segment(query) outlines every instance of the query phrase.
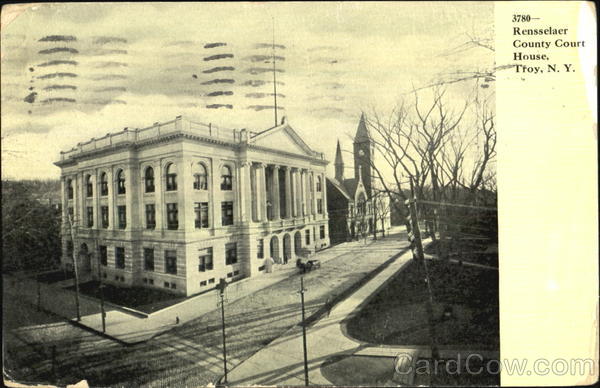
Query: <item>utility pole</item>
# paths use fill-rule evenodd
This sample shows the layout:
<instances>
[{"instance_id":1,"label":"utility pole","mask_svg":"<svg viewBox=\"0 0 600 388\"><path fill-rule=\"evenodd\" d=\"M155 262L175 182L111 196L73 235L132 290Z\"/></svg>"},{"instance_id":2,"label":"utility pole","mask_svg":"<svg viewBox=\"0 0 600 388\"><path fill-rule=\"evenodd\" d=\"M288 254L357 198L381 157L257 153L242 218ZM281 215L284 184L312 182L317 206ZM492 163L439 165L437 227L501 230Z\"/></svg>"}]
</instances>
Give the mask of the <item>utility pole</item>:
<instances>
[{"instance_id":1,"label":"utility pole","mask_svg":"<svg viewBox=\"0 0 600 388\"><path fill-rule=\"evenodd\" d=\"M426 303L426 311L428 318L429 330L431 345L431 355L434 360L439 358L438 350L436 340L435 323L433 317L433 294L431 286L431 282L425 258L420 231L418 223L417 209L416 205L417 201L416 199L410 199L405 202L409 209L409 216L411 229L409 232L409 238L414 258L416 259L424 273L424 281L426 282L427 286L428 297Z\"/></svg>"},{"instance_id":2,"label":"utility pole","mask_svg":"<svg viewBox=\"0 0 600 388\"><path fill-rule=\"evenodd\" d=\"M304 289L303 276L301 278L301 288L300 293L301 297L302 315L302 321L303 341L304 363L304 370L305 386L309 385L308 369L307 348L306 330L305 313L304 293L308 290Z\"/></svg>"},{"instance_id":3,"label":"utility pole","mask_svg":"<svg viewBox=\"0 0 600 388\"><path fill-rule=\"evenodd\" d=\"M97 259L98 267L99 284L100 304L101 310L102 328L102 332L105 333L106 329L105 317L106 317L104 302L104 298L103 291L104 285L103 285L101 269L100 255L98 253L98 261Z\"/></svg>"},{"instance_id":4,"label":"utility pole","mask_svg":"<svg viewBox=\"0 0 600 388\"><path fill-rule=\"evenodd\" d=\"M73 221L71 218L70 214L68 214L68 220L69 224L71 241L72 245L72 252L71 252L73 263L74 272L75 290L76 291L75 295L76 309L77 321L81 321L80 307L79 298L79 286L78 269L77 260L75 256L75 232L73 226Z\"/></svg>"},{"instance_id":5,"label":"utility pole","mask_svg":"<svg viewBox=\"0 0 600 388\"><path fill-rule=\"evenodd\" d=\"M222 333L223 349L224 371L224 383L226 384L228 383L227 378L227 374L226 341L225 321L224 298L224 293L227 286L228 285L225 278L221 278L217 288L219 291L221 309L222 325Z\"/></svg>"}]
</instances>

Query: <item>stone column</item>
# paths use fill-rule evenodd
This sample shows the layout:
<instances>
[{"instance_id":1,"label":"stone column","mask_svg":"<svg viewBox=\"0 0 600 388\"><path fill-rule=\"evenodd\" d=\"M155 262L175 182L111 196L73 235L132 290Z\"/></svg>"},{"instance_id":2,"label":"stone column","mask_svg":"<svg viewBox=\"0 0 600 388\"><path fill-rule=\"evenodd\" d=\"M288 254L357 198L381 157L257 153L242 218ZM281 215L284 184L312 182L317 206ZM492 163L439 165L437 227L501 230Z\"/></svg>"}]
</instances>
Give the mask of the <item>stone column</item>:
<instances>
[{"instance_id":1,"label":"stone column","mask_svg":"<svg viewBox=\"0 0 600 388\"><path fill-rule=\"evenodd\" d=\"M155 216L155 230L162 233L165 229L163 219L164 210L163 181L163 176L162 172L161 159L154 161L153 166L154 173L154 183L155 189L154 194Z\"/></svg>"},{"instance_id":2,"label":"stone column","mask_svg":"<svg viewBox=\"0 0 600 388\"><path fill-rule=\"evenodd\" d=\"M77 197L77 202L78 200L77 206L79 214L75 217L77 220L77 225L81 228L87 228L85 202L86 197L85 192L86 188L85 179L85 173L81 172L77 175L77 189L76 193Z\"/></svg>"},{"instance_id":3,"label":"stone column","mask_svg":"<svg viewBox=\"0 0 600 388\"><path fill-rule=\"evenodd\" d=\"M280 196L279 191L280 193L279 180L279 166L273 166L272 175L273 176L272 183L272 195L273 219L278 221L281 217L280 208Z\"/></svg>"},{"instance_id":4,"label":"stone column","mask_svg":"<svg viewBox=\"0 0 600 388\"><path fill-rule=\"evenodd\" d=\"M286 209L285 213L286 217L284 217L288 219L292 218L292 196L291 185L292 187L291 178L291 171L290 167L285 167L285 201Z\"/></svg>"},{"instance_id":5,"label":"stone column","mask_svg":"<svg viewBox=\"0 0 600 388\"><path fill-rule=\"evenodd\" d=\"M299 214L303 217L307 214L306 209L306 170L301 168L300 173L300 200L301 198L300 205L301 213Z\"/></svg>"},{"instance_id":6,"label":"stone column","mask_svg":"<svg viewBox=\"0 0 600 388\"><path fill-rule=\"evenodd\" d=\"M239 192L240 219L242 223L251 222L252 220L252 197L250 181L250 168L251 164L246 161L240 162L240 176L239 183L240 181L239 189L235 191Z\"/></svg>"},{"instance_id":7,"label":"stone column","mask_svg":"<svg viewBox=\"0 0 600 388\"><path fill-rule=\"evenodd\" d=\"M193 195L193 178L192 165L188 162L184 162L185 158L184 154L181 159L177 161L177 179L178 201L178 215L181 229L192 232L195 231L195 219Z\"/></svg>"},{"instance_id":8,"label":"stone column","mask_svg":"<svg viewBox=\"0 0 600 388\"><path fill-rule=\"evenodd\" d=\"M101 229L101 225L100 202L99 197L100 199L100 183L99 170L96 168L94 172L93 179L94 180L93 185L93 197L94 225L94 229L98 230ZM94 251L95 253L95 246Z\"/></svg>"},{"instance_id":9,"label":"stone column","mask_svg":"<svg viewBox=\"0 0 600 388\"><path fill-rule=\"evenodd\" d=\"M297 175L298 169L292 166L291 171L291 185L292 207L292 217L295 218L298 216L298 194Z\"/></svg>"},{"instance_id":10,"label":"stone column","mask_svg":"<svg viewBox=\"0 0 600 388\"><path fill-rule=\"evenodd\" d=\"M258 163L258 188L257 193L259 194L259 198L257 200L257 206L259 213L259 219L262 223L267 221L267 195L266 172L266 165L262 163Z\"/></svg>"},{"instance_id":11,"label":"stone column","mask_svg":"<svg viewBox=\"0 0 600 388\"><path fill-rule=\"evenodd\" d=\"M115 219L116 221L115 196L116 194L115 189L116 185L115 180L115 173L114 175L115 169L113 165L112 167L107 170L108 192L108 198L107 202L109 211L109 221L108 230L115 230L116 226Z\"/></svg>"},{"instance_id":12,"label":"stone column","mask_svg":"<svg viewBox=\"0 0 600 388\"><path fill-rule=\"evenodd\" d=\"M251 163L250 168L250 186L251 208L251 216L250 218L251 222L258 222L258 211L259 195L257 191L258 184L257 173L258 175L258 170L257 166L253 163Z\"/></svg>"},{"instance_id":13,"label":"stone column","mask_svg":"<svg viewBox=\"0 0 600 388\"><path fill-rule=\"evenodd\" d=\"M310 189L311 191L311 198L312 206L311 208L313 216L316 217L317 213L316 205L317 201L316 184L316 175L311 170L312 184L312 185Z\"/></svg>"}]
</instances>

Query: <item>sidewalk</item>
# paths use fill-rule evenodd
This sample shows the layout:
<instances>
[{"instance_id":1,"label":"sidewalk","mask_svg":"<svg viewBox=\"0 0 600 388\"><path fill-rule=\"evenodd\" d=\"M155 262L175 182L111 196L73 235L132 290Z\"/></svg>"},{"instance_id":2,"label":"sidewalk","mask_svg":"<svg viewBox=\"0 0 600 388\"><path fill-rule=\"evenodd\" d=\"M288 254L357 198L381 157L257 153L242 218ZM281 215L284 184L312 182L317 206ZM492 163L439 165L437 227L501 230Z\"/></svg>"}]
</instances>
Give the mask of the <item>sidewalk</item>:
<instances>
[{"instance_id":1,"label":"sidewalk","mask_svg":"<svg viewBox=\"0 0 600 388\"><path fill-rule=\"evenodd\" d=\"M307 340L309 372L309 381L311 385L332 385L322 375L320 371L320 365L333 355L345 353L351 354L367 347L343 335L340 324L373 294L386 284L412 257L412 253L407 251L396 259L382 271L347 298L332 309L328 317L323 318L307 330ZM290 332L276 340L266 347L229 372L228 377L228 384L233 386L264 385L304 385L304 377L302 333L301 328L295 326Z\"/></svg>"},{"instance_id":2,"label":"sidewalk","mask_svg":"<svg viewBox=\"0 0 600 388\"><path fill-rule=\"evenodd\" d=\"M430 348L424 346L414 347L392 346L372 346L347 337L343 332L342 323L347 319L393 278L412 257L412 251L406 251L381 272L342 302L332 309L329 315L307 329L307 338L309 381L310 385L333 385L321 373L321 365L334 355L351 354L393 358L400 353L409 353L419 357L429 357ZM302 330L297 326L243 362L228 373L228 385L233 386L266 385L304 385L304 374ZM441 356L450 358L466 351L443 347L439 350ZM497 357L497 352L473 350L479 353Z\"/></svg>"}]
</instances>

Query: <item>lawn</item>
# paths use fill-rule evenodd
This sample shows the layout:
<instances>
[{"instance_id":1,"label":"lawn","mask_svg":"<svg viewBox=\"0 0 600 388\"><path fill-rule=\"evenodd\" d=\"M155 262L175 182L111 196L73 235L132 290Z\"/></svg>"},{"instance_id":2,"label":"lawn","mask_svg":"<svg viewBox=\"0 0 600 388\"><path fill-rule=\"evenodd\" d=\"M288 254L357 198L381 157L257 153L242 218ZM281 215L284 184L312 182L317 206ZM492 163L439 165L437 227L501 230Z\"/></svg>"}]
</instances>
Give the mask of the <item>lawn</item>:
<instances>
[{"instance_id":1,"label":"lawn","mask_svg":"<svg viewBox=\"0 0 600 388\"><path fill-rule=\"evenodd\" d=\"M497 270L466 266L450 262L428 261L433 297L433 316L435 324L436 343L441 346L449 346L453 348L471 348L497 350L499 346L499 321L498 276ZM427 286L416 262L412 260L390 283L370 300L359 312L346 323L348 334L356 339L375 344L398 345L427 345L431 344L426 310Z\"/></svg>"},{"instance_id":2,"label":"lawn","mask_svg":"<svg viewBox=\"0 0 600 388\"><path fill-rule=\"evenodd\" d=\"M147 313L151 313L185 300L185 297L160 290L140 287L132 287L128 288L118 287L108 284L104 284L104 300L117 305L127 307ZM79 284L80 293L96 298L100 298L98 281L90 281L85 283ZM68 290L74 290L75 286L70 286Z\"/></svg>"},{"instance_id":3,"label":"lawn","mask_svg":"<svg viewBox=\"0 0 600 388\"><path fill-rule=\"evenodd\" d=\"M40 282L49 284L73 278L74 274L70 271L56 270L58 271L47 272L36 276L36 280Z\"/></svg>"},{"instance_id":4,"label":"lawn","mask_svg":"<svg viewBox=\"0 0 600 388\"><path fill-rule=\"evenodd\" d=\"M450 256L450 258L467 262L486 265L498 268L498 254L497 243L482 239L463 239L459 240L451 239L444 241L438 240L428 243L424 248L424 253L437 256L442 252Z\"/></svg>"}]
</instances>

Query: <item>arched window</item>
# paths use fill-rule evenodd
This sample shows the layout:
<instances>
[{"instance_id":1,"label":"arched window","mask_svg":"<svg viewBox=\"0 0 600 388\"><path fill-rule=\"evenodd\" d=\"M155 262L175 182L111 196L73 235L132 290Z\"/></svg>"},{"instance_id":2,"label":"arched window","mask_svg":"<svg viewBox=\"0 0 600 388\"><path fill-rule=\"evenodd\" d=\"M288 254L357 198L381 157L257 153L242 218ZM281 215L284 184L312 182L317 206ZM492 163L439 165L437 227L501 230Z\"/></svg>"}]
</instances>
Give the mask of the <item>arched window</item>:
<instances>
[{"instance_id":1,"label":"arched window","mask_svg":"<svg viewBox=\"0 0 600 388\"><path fill-rule=\"evenodd\" d=\"M221 170L221 190L232 190L232 175L231 168L228 166L223 166Z\"/></svg>"},{"instance_id":2,"label":"arched window","mask_svg":"<svg viewBox=\"0 0 600 388\"><path fill-rule=\"evenodd\" d=\"M119 170L117 173L117 194L124 194L126 193L125 180L125 174L123 170Z\"/></svg>"},{"instance_id":3,"label":"arched window","mask_svg":"<svg viewBox=\"0 0 600 388\"><path fill-rule=\"evenodd\" d=\"M169 163L166 167L166 190L169 191L173 191L177 190L177 172L176 167L173 163Z\"/></svg>"},{"instance_id":4,"label":"arched window","mask_svg":"<svg viewBox=\"0 0 600 388\"><path fill-rule=\"evenodd\" d=\"M148 193L152 193L155 191L154 178L154 171L152 167L147 167L145 171L144 177L145 185L145 192Z\"/></svg>"},{"instance_id":5,"label":"arched window","mask_svg":"<svg viewBox=\"0 0 600 388\"><path fill-rule=\"evenodd\" d=\"M73 187L73 183L71 179L67 179L67 198L69 199L73 199L74 191Z\"/></svg>"},{"instance_id":6,"label":"arched window","mask_svg":"<svg viewBox=\"0 0 600 388\"><path fill-rule=\"evenodd\" d=\"M193 174L194 178L193 188L196 190L207 190L208 186L208 176L206 167L202 163L198 163L194 165Z\"/></svg>"},{"instance_id":7,"label":"arched window","mask_svg":"<svg viewBox=\"0 0 600 388\"><path fill-rule=\"evenodd\" d=\"M91 175L87 174L89 175L86 175L86 197L92 197L93 195L93 184Z\"/></svg>"},{"instance_id":8,"label":"arched window","mask_svg":"<svg viewBox=\"0 0 600 388\"><path fill-rule=\"evenodd\" d=\"M322 190L322 181L320 176L317 177L316 186L316 190L317 192L321 192Z\"/></svg>"},{"instance_id":9,"label":"arched window","mask_svg":"<svg viewBox=\"0 0 600 388\"><path fill-rule=\"evenodd\" d=\"M107 174L104 172L102 172L100 178L100 188L101 196L107 196L108 194L108 183Z\"/></svg>"}]
</instances>

